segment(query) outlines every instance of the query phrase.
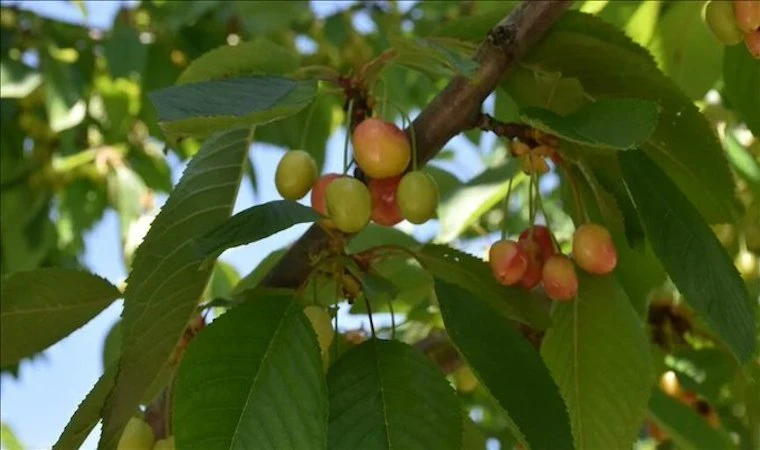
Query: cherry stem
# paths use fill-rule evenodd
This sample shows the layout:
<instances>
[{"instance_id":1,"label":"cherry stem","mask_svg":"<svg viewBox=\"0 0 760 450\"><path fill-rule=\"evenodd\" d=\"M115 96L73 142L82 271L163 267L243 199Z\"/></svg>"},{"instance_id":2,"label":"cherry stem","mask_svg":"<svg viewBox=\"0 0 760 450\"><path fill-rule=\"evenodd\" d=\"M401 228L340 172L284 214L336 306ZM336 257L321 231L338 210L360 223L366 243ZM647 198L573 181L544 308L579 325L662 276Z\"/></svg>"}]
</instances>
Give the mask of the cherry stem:
<instances>
[{"instance_id":1,"label":"cherry stem","mask_svg":"<svg viewBox=\"0 0 760 450\"><path fill-rule=\"evenodd\" d=\"M395 313L394 312L392 299L388 298L388 303L389 311L391 315L391 339L395 339L396 329Z\"/></svg>"},{"instance_id":2,"label":"cherry stem","mask_svg":"<svg viewBox=\"0 0 760 450\"><path fill-rule=\"evenodd\" d=\"M351 128L354 99L349 100L348 108L346 118L346 134L344 142L343 163L344 168L343 173L344 177L347 174L349 166L348 150L350 137L352 132Z\"/></svg>"},{"instance_id":3,"label":"cherry stem","mask_svg":"<svg viewBox=\"0 0 760 450\"><path fill-rule=\"evenodd\" d=\"M333 341L331 347L332 355L332 359L333 361L337 360L338 353L338 340L340 339L333 339ZM338 332L338 318L339 306L336 305L336 308L334 320L334 327L335 333L337 336Z\"/></svg>"},{"instance_id":4,"label":"cherry stem","mask_svg":"<svg viewBox=\"0 0 760 450\"><path fill-rule=\"evenodd\" d=\"M503 216L501 230L501 240L505 240L507 235L507 218L509 210L509 202L512 190L513 183L514 177L511 177L509 181L507 194L504 198L502 208L503 212Z\"/></svg>"},{"instance_id":5,"label":"cherry stem","mask_svg":"<svg viewBox=\"0 0 760 450\"><path fill-rule=\"evenodd\" d=\"M590 221L589 219L581 198L576 179L568 168L565 168L565 172L575 201L576 209L577 220L582 224Z\"/></svg>"},{"instance_id":6,"label":"cherry stem","mask_svg":"<svg viewBox=\"0 0 760 450\"><path fill-rule=\"evenodd\" d=\"M368 313L368 316L371 332L374 339L376 335L372 314L372 311L370 303L366 293L363 294Z\"/></svg>"},{"instance_id":7,"label":"cherry stem","mask_svg":"<svg viewBox=\"0 0 760 450\"><path fill-rule=\"evenodd\" d=\"M377 82L376 80L375 84L382 82L383 87L383 91L381 107L380 112L380 117L384 119L385 117L386 106L387 100L387 84L384 78L380 77L378 77Z\"/></svg>"},{"instance_id":8,"label":"cherry stem","mask_svg":"<svg viewBox=\"0 0 760 450\"><path fill-rule=\"evenodd\" d=\"M412 170L415 171L417 170L417 156L416 135L413 123L409 117L402 108L398 104L391 100L389 100L398 110L402 118L405 127L407 122L409 127L411 136L412 156Z\"/></svg>"},{"instance_id":9,"label":"cherry stem","mask_svg":"<svg viewBox=\"0 0 760 450\"><path fill-rule=\"evenodd\" d=\"M536 190L537 202L540 209L544 217L545 222L555 250L559 250L559 244L551 230L552 230L549 217L543 204L540 190L537 185Z\"/></svg>"}]
</instances>

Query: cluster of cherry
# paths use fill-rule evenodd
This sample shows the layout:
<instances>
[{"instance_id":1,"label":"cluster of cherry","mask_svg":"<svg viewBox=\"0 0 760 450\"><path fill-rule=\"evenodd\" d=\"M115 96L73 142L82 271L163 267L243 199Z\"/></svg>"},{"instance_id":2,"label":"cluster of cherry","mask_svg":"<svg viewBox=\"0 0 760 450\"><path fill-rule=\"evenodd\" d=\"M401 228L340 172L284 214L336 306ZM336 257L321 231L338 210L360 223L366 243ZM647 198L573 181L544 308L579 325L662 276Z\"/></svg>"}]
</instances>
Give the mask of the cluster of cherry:
<instances>
[{"instance_id":1,"label":"cluster of cherry","mask_svg":"<svg viewBox=\"0 0 760 450\"><path fill-rule=\"evenodd\" d=\"M598 275L604 275L613 271L617 263L617 252L609 232L604 226L590 223L579 226L574 234L572 244L572 259L558 252L558 247L550 230L546 226L535 225L523 231L516 242L512 240L499 240L489 248L489 262L493 275L498 282L505 285L518 285L531 290L541 282L548 297L554 300L570 300L576 296L578 289L578 281L574 263L587 272Z\"/></svg>"},{"instance_id":2,"label":"cluster of cherry","mask_svg":"<svg viewBox=\"0 0 760 450\"><path fill-rule=\"evenodd\" d=\"M756 58L760 58L760 0L711 0L705 5L704 14L704 20L717 39L727 46L737 45L743 41L751 54Z\"/></svg>"},{"instance_id":3,"label":"cluster of cherry","mask_svg":"<svg viewBox=\"0 0 760 450\"><path fill-rule=\"evenodd\" d=\"M414 224L421 224L434 217L439 198L438 187L433 178L425 172L413 170L404 174L412 159L413 150L405 133L394 124L375 118L369 118L359 123L352 133L353 154L357 165L370 179L366 185L361 180L344 174L329 173L319 177L317 166L312 156L302 150L291 150L284 155L277 167L275 177L277 190L283 198L291 200L301 199L311 190L311 206L326 218L322 223L345 233L355 233L361 230L372 220L381 225L392 226L405 219Z\"/></svg>"}]
</instances>

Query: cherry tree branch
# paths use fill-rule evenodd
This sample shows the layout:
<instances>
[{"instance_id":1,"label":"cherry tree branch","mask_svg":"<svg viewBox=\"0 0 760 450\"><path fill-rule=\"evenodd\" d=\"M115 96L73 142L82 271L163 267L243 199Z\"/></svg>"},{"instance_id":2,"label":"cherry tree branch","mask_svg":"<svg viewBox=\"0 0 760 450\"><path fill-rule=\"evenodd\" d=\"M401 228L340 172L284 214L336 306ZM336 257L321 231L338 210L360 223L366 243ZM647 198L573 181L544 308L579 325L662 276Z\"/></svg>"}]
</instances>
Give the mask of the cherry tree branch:
<instances>
[{"instance_id":1,"label":"cherry tree branch","mask_svg":"<svg viewBox=\"0 0 760 450\"><path fill-rule=\"evenodd\" d=\"M551 26L571 5L572 0L527 0L513 9L511 13L492 28L480 45L474 58L479 64L477 71L469 78L457 75L413 121L413 126L406 130L407 134L414 128L416 138L418 167L433 158L450 139L463 131L478 126L482 103L497 86L503 75L538 41L543 38ZM318 225L314 225L295 243L262 281L262 285L272 287L297 288L308 275L310 268L310 256L328 247L330 240L330 235Z\"/></svg>"}]
</instances>

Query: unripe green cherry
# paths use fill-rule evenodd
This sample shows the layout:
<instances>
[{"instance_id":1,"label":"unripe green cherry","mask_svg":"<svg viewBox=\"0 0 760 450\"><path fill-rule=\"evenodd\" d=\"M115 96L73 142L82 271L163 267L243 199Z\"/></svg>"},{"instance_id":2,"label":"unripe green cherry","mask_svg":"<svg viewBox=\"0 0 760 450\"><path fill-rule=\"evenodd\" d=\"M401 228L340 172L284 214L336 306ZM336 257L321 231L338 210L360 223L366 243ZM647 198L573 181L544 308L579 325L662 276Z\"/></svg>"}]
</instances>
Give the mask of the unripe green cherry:
<instances>
[{"instance_id":1,"label":"unripe green cherry","mask_svg":"<svg viewBox=\"0 0 760 450\"><path fill-rule=\"evenodd\" d=\"M734 45L739 43L743 40L744 34L738 26L735 17L733 8L731 2L720 0L711 0L705 6L703 13L703 19L707 25L719 41L726 45Z\"/></svg>"},{"instance_id":2,"label":"unripe green cherry","mask_svg":"<svg viewBox=\"0 0 760 450\"><path fill-rule=\"evenodd\" d=\"M298 200L304 197L313 186L318 177L318 171L316 163L310 154L302 150L291 150L282 157L277 166L275 176L275 182L277 190L283 198L290 200Z\"/></svg>"},{"instance_id":3,"label":"unripe green cherry","mask_svg":"<svg viewBox=\"0 0 760 450\"><path fill-rule=\"evenodd\" d=\"M117 446L117 450L151 450L154 442L154 436L153 431L149 424L137 417L132 417L129 420L120 438Z\"/></svg>"},{"instance_id":4,"label":"unripe green cherry","mask_svg":"<svg viewBox=\"0 0 760 450\"><path fill-rule=\"evenodd\" d=\"M421 224L434 217L439 199L438 187L434 179L426 173L421 171L413 171L406 174L399 183L397 194L397 201L402 217L410 222L414 224Z\"/></svg>"},{"instance_id":5,"label":"unripe green cherry","mask_svg":"<svg viewBox=\"0 0 760 450\"><path fill-rule=\"evenodd\" d=\"M604 275L613 271L617 263L617 252L611 236L608 230L604 227L598 224L589 223L580 226L574 233L572 245L572 252L575 262L584 270L590 273L600 275Z\"/></svg>"},{"instance_id":6,"label":"unripe green cherry","mask_svg":"<svg viewBox=\"0 0 760 450\"><path fill-rule=\"evenodd\" d=\"M360 231L368 224L371 214L371 198L368 188L360 181L351 177L341 177L330 183L327 188L326 195L328 215L334 226L339 230L345 233L355 233Z\"/></svg>"},{"instance_id":7,"label":"unripe green cherry","mask_svg":"<svg viewBox=\"0 0 760 450\"><path fill-rule=\"evenodd\" d=\"M175 450L175 439L173 435L169 437L158 441L157 440L152 450Z\"/></svg>"}]
</instances>

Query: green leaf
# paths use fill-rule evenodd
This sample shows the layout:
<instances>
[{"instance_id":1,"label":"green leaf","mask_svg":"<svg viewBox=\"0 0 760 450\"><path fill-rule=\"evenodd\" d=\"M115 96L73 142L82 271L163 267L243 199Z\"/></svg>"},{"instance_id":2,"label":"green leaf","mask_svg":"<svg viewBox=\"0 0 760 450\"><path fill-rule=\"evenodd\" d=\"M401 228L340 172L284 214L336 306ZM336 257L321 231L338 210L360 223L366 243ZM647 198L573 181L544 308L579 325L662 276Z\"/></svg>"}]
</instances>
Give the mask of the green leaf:
<instances>
[{"instance_id":1,"label":"green leaf","mask_svg":"<svg viewBox=\"0 0 760 450\"><path fill-rule=\"evenodd\" d=\"M626 35L630 36L633 40L641 45L646 46L650 41L655 31L659 27L658 20L662 4L660 0L646 1L639 2L635 12L631 14L630 19L626 22L625 27Z\"/></svg>"},{"instance_id":2,"label":"green leaf","mask_svg":"<svg viewBox=\"0 0 760 450\"><path fill-rule=\"evenodd\" d=\"M316 82L312 80L303 80L299 81L271 76L251 76L222 80L216 80L169 87L148 94L158 113L158 119L163 130L170 140L187 137L203 138L217 131L235 126L247 126L271 122L296 113L312 102L317 90Z\"/></svg>"},{"instance_id":3,"label":"green leaf","mask_svg":"<svg viewBox=\"0 0 760 450\"><path fill-rule=\"evenodd\" d=\"M411 248L418 247L420 244L414 237L398 229L390 227L385 227L371 223L352 238L346 247L349 254L357 253L374 247L380 243L384 245L395 245L407 248Z\"/></svg>"},{"instance_id":4,"label":"green leaf","mask_svg":"<svg viewBox=\"0 0 760 450\"><path fill-rule=\"evenodd\" d=\"M721 76L721 60L724 47L715 37L702 19L703 2L673 2L668 5L658 24L649 47L662 70L693 100L700 100Z\"/></svg>"},{"instance_id":5,"label":"green leaf","mask_svg":"<svg viewBox=\"0 0 760 450\"><path fill-rule=\"evenodd\" d=\"M745 122L755 136L760 136L760 98L760 60L753 58L744 45L737 45L724 48L723 73L725 95L733 108Z\"/></svg>"},{"instance_id":6,"label":"green leaf","mask_svg":"<svg viewBox=\"0 0 760 450\"><path fill-rule=\"evenodd\" d=\"M76 78L78 74L72 67L61 62L52 57L49 52L42 52L42 67L45 74L45 105L51 130L57 133L75 126L81 123L85 116L86 108L80 80Z\"/></svg>"},{"instance_id":7,"label":"green leaf","mask_svg":"<svg viewBox=\"0 0 760 450\"><path fill-rule=\"evenodd\" d=\"M37 88L42 82L42 76L37 71L23 63L9 58L2 58L0 61L0 83L2 90L0 94L0 98L24 98Z\"/></svg>"},{"instance_id":8,"label":"green leaf","mask_svg":"<svg viewBox=\"0 0 760 450\"><path fill-rule=\"evenodd\" d=\"M567 12L551 31L525 58L523 66L537 73L561 73L563 77L574 78L580 81L588 98L596 100L615 98L634 98L656 102L660 108L659 122L654 133L641 148L662 167L711 224L732 221L733 181L723 153L710 125L689 98L667 77L661 73L645 50L631 41L616 28L595 17L575 12ZM510 91L519 90L521 86L512 86Z\"/></svg>"},{"instance_id":9,"label":"green leaf","mask_svg":"<svg viewBox=\"0 0 760 450\"><path fill-rule=\"evenodd\" d=\"M477 292L436 278L435 284L442 315L449 337L467 361L477 377L505 411L524 437L524 441L533 449L573 449L573 442L567 410L557 387L544 363L528 341L519 334L512 324L485 303L478 301Z\"/></svg>"},{"instance_id":10,"label":"green leaf","mask_svg":"<svg viewBox=\"0 0 760 450\"><path fill-rule=\"evenodd\" d=\"M104 425L99 448L114 448L124 426L145 392L163 369L203 293L212 268L200 268L203 259L197 253L195 239L217 226L229 217L235 200L244 162L250 145L251 130L239 129L218 134L206 141L200 151L190 162L179 183L152 224L143 242L134 254L133 269L128 278L122 320L122 354L116 383L103 410Z\"/></svg>"},{"instance_id":11,"label":"green leaf","mask_svg":"<svg viewBox=\"0 0 760 450\"><path fill-rule=\"evenodd\" d=\"M587 105L567 116L563 117L548 110L536 108L524 108L521 112L521 119L529 125L575 143L596 147L626 150L638 147L651 136L658 122L658 108L656 103L644 100L616 98L617 99L601 99Z\"/></svg>"},{"instance_id":12,"label":"green leaf","mask_svg":"<svg viewBox=\"0 0 760 450\"><path fill-rule=\"evenodd\" d=\"M103 52L108 65L109 71L113 78L125 78L140 79L143 75L146 66L148 53L148 46L140 41L140 31L135 27L121 21L114 21L114 25L108 37L103 44Z\"/></svg>"},{"instance_id":13,"label":"green leaf","mask_svg":"<svg viewBox=\"0 0 760 450\"><path fill-rule=\"evenodd\" d=\"M479 66L472 58L477 50L476 46L469 42L445 37L413 38L405 37L403 38L391 38L391 46L396 52L396 57L392 60L394 62L434 76L443 76L462 75L469 78Z\"/></svg>"},{"instance_id":14,"label":"green leaf","mask_svg":"<svg viewBox=\"0 0 760 450\"><path fill-rule=\"evenodd\" d=\"M664 429L680 449L686 450L721 449L735 448L729 437L722 432L712 429L704 418L699 415L695 410L666 395L656 387L652 393L649 408L652 417L657 425Z\"/></svg>"},{"instance_id":15,"label":"green leaf","mask_svg":"<svg viewBox=\"0 0 760 450\"><path fill-rule=\"evenodd\" d=\"M486 448L486 438L484 434L467 414L464 411L462 414L463 418L462 441L461 450L482 450Z\"/></svg>"},{"instance_id":16,"label":"green leaf","mask_svg":"<svg viewBox=\"0 0 760 450\"><path fill-rule=\"evenodd\" d=\"M473 301L482 302L499 312L502 316L522 322L541 330L545 330L549 323L548 312L535 295L524 289L500 285L492 276L489 265L483 261L470 255L446 246L438 245L425 245L416 256L425 269L435 277L457 285L474 293L476 297Z\"/></svg>"},{"instance_id":17,"label":"green leaf","mask_svg":"<svg viewBox=\"0 0 760 450\"><path fill-rule=\"evenodd\" d=\"M663 264L675 284L689 303L721 337L740 361L747 361L755 350L754 312L743 282L732 261L715 235L689 201L678 189L663 171L642 152L637 151L618 154L623 175L654 251Z\"/></svg>"},{"instance_id":18,"label":"green leaf","mask_svg":"<svg viewBox=\"0 0 760 450\"><path fill-rule=\"evenodd\" d=\"M121 226L122 239L126 238L131 224L139 219L143 213L143 197L147 192L147 188L140 177L136 173L126 166L117 166L108 176L108 186L112 204L118 213Z\"/></svg>"},{"instance_id":19,"label":"green leaf","mask_svg":"<svg viewBox=\"0 0 760 450\"><path fill-rule=\"evenodd\" d=\"M499 203L507 194L510 181L519 171L519 163L517 159L511 159L509 163L504 164L488 169L463 185L458 189L451 191L450 195L442 198L439 208L440 229L435 242L448 243L457 238L472 225L478 222L481 217ZM512 183L513 191L528 178L519 175Z\"/></svg>"},{"instance_id":20,"label":"green leaf","mask_svg":"<svg viewBox=\"0 0 760 450\"><path fill-rule=\"evenodd\" d=\"M743 178L747 184L753 191L756 198L760 198L760 162L753 157L752 153L737 141L735 137L728 133L724 140L724 144L726 151L727 158L732 165L738 175Z\"/></svg>"},{"instance_id":21,"label":"green leaf","mask_svg":"<svg viewBox=\"0 0 760 450\"><path fill-rule=\"evenodd\" d=\"M293 201L285 200L278 200L248 208L236 214L198 239L196 244L201 255L206 258L215 256L230 248L251 243L267 237L300 223L312 222L321 217L313 209Z\"/></svg>"},{"instance_id":22,"label":"green leaf","mask_svg":"<svg viewBox=\"0 0 760 450\"><path fill-rule=\"evenodd\" d=\"M46 268L11 273L3 277L0 287L0 339L3 343L3 350L0 354L0 367L6 367L43 350L76 330L98 314L122 294L117 288L104 279L87 272L61 268Z\"/></svg>"},{"instance_id":23,"label":"green leaf","mask_svg":"<svg viewBox=\"0 0 760 450\"><path fill-rule=\"evenodd\" d=\"M24 450L23 446L10 427L6 423L2 423L0 426L0 445L3 449L8 450Z\"/></svg>"},{"instance_id":24,"label":"green leaf","mask_svg":"<svg viewBox=\"0 0 760 450\"><path fill-rule=\"evenodd\" d=\"M268 255L249 273L243 277L241 279L230 293L231 296L235 297L239 297L248 289L252 289L258 286L261 281L286 253L286 249L281 249L273 252Z\"/></svg>"},{"instance_id":25,"label":"green leaf","mask_svg":"<svg viewBox=\"0 0 760 450\"><path fill-rule=\"evenodd\" d=\"M371 339L345 353L331 368L328 374L330 413L328 432L328 447L332 450L430 449L455 450L461 447L461 410L454 392L436 366L422 353L402 342Z\"/></svg>"},{"instance_id":26,"label":"green leaf","mask_svg":"<svg viewBox=\"0 0 760 450\"><path fill-rule=\"evenodd\" d=\"M577 297L570 302L554 304L552 324L543 339L541 353L559 387L570 414L576 449L618 449L631 448L645 416L648 399L655 376L646 332L636 312L613 276L600 277L588 275L578 269L579 289Z\"/></svg>"},{"instance_id":27,"label":"green leaf","mask_svg":"<svg viewBox=\"0 0 760 450\"><path fill-rule=\"evenodd\" d=\"M247 302L232 309L213 322L194 339L182 361L176 380L173 424L178 448L197 449L225 448L234 449L326 449L328 409L326 385L318 343L312 327L290 291L248 293Z\"/></svg>"},{"instance_id":28,"label":"green leaf","mask_svg":"<svg viewBox=\"0 0 760 450\"><path fill-rule=\"evenodd\" d=\"M517 67L501 85L503 91L509 95L517 105L524 107L533 107L544 108L563 116L572 113L588 102L583 87L578 79L565 77L559 72L538 72L522 67ZM497 114L497 118L501 120L510 120L503 118Z\"/></svg>"},{"instance_id":29,"label":"green leaf","mask_svg":"<svg viewBox=\"0 0 760 450\"><path fill-rule=\"evenodd\" d=\"M182 73L177 80L178 85L207 81L256 75L283 75L296 70L299 66L299 59L297 54L262 37L233 46L227 45L219 47L204 54L194 60Z\"/></svg>"},{"instance_id":30,"label":"green leaf","mask_svg":"<svg viewBox=\"0 0 760 450\"><path fill-rule=\"evenodd\" d=\"M520 2L515 0L507 0L496 2L484 2L481 4L485 5L490 3L492 7L485 11L479 11L471 15L464 15L455 19L446 21L435 29L431 34L434 36L447 37L472 41L479 42L484 39L488 32Z\"/></svg>"},{"instance_id":31,"label":"green leaf","mask_svg":"<svg viewBox=\"0 0 760 450\"><path fill-rule=\"evenodd\" d=\"M108 395L114 384L117 371L117 365L110 365L99 379L78 407L54 445L52 450L67 450L80 448L87 437L100 419L101 415L101 409L106 400Z\"/></svg>"}]
</instances>

